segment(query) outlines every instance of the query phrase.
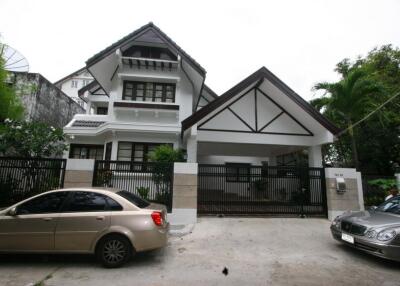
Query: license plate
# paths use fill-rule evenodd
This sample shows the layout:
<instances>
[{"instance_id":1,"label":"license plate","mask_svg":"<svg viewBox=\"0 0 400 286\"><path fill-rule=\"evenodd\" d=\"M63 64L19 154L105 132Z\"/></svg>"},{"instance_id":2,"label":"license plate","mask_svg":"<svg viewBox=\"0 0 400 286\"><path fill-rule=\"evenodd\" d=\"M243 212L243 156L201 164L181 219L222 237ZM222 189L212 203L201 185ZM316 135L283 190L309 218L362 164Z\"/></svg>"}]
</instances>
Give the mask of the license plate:
<instances>
[{"instance_id":1,"label":"license plate","mask_svg":"<svg viewBox=\"0 0 400 286\"><path fill-rule=\"evenodd\" d=\"M341 235L342 240L348 242L352 244L354 244L354 237L350 235L343 233L342 232L342 237Z\"/></svg>"}]
</instances>

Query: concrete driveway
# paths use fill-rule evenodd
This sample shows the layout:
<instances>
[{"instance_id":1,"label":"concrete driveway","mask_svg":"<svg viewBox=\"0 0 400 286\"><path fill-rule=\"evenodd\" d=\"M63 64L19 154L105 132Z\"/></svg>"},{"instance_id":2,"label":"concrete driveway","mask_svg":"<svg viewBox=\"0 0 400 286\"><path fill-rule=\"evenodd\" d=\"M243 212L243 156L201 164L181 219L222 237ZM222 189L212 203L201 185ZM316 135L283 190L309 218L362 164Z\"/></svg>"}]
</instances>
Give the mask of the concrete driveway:
<instances>
[{"instance_id":1,"label":"concrete driveway","mask_svg":"<svg viewBox=\"0 0 400 286\"><path fill-rule=\"evenodd\" d=\"M200 218L192 233L182 237L171 237L169 245L165 249L141 254L122 269L102 269L91 256L65 256L21 255L3 256L0 261L0 285L27 285L31 283L39 285L113 285L265 285L369 285L378 286L400 285L400 263L389 262L378 258L372 257L339 244L331 238L329 231L329 221L322 219L241 218ZM228 272L226 276L222 272L226 266Z\"/></svg>"}]
</instances>

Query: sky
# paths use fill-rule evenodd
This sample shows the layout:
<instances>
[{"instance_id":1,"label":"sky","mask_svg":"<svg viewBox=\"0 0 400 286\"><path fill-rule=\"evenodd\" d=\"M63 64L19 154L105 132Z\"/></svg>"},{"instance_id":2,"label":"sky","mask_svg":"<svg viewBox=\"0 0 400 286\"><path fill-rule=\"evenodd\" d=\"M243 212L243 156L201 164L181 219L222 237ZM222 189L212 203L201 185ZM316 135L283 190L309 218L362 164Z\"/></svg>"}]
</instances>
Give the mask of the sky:
<instances>
[{"instance_id":1,"label":"sky","mask_svg":"<svg viewBox=\"0 0 400 286\"><path fill-rule=\"evenodd\" d=\"M317 81L336 81L338 77L334 70L335 64L345 58L353 59L359 55L365 55L375 47L388 44L400 47L400 0L361 1L343 0L326 1L322 0L238 1L214 1L203 0L199 1L151 0L144 1L100 0L48 0L0 0L0 27L1 41L15 48L28 59L31 72L39 72L51 81L55 81L84 66L87 59L124 36L151 21L160 28L207 70L206 84L219 94L224 92L264 65L305 99L310 100L315 96L312 87Z\"/></svg>"}]
</instances>

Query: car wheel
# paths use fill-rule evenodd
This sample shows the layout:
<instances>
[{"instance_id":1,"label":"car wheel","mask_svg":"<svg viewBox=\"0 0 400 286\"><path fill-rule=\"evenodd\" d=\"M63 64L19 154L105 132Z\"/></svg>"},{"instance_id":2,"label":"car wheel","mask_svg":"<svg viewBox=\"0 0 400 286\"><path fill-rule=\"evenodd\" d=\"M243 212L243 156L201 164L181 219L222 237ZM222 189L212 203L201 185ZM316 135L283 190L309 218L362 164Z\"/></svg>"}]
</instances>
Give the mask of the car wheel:
<instances>
[{"instance_id":1,"label":"car wheel","mask_svg":"<svg viewBox=\"0 0 400 286\"><path fill-rule=\"evenodd\" d=\"M114 268L119 267L128 261L132 257L133 251L130 241L126 238L120 235L108 235L99 242L96 252L98 258L104 267L109 268Z\"/></svg>"}]
</instances>

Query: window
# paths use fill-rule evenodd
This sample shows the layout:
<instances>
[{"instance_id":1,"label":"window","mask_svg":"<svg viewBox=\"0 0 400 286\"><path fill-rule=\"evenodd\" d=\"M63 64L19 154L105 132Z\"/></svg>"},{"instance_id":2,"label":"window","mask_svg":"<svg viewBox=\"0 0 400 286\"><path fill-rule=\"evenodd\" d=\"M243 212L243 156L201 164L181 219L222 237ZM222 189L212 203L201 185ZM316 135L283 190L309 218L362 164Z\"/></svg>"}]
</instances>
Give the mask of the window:
<instances>
[{"instance_id":1,"label":"window","mask_svg":"<svg viewBox=\"0 0 400 286\"><path fill-rule=\"evenodd\" d=\"M107 209L107 205L106 196L99 194L91 192L73 192L73 196L68 206L62 212L85 212L100 211L104 211Z\"/></svg>"},{"instance_id":2,"label":"window","mask_svg":"<svg viewBox=\"0 0 400 286\"><path fill-rule=\"evenodd\" d=\"M17 207L17 215L35 214L52 213L57 213L60 209L63 203L68 196L68 192L56 192L47 194L37 197L22 204Z\"/></svg>"},{"instance_id":3,"label":"window","mask_svg":"<svg viewBox=\"0 0 400 286\"><path fill-rule=\"evenodd\" d=\"M77 88L78 86L78 81L74 80L72 80L71 83L71 87L73 88Z\"/></svg>"},{"instance_id":4,"label":"window","mask_svg":"<svg viewBox=\"0 0 400 286\"><path fill-rule=\"evenodd\" d=\"M400 196L397 196L381 204L376 210L376 211L385 212L396 214L400 214Z\"/></svg>"},{"instance_id":5,"label":"window","mask_svg":"<svg viewBox=\"0 0 400 286\"><path fill-rule=\"evenodd\" d=\"M70 151L69 158L82 159L91 159L102 160L103 158L104 146L102 145L89 145L75 144L71 144L70 147Z\"/></svg>"},{"instance_id":6,"label":"window","mask_svg":"<svg viewBox=\"0 0 400 286\"><path fill-rule=\"evenodd\" d=\"M126 199L130 202L136 206L140 208L144 208L150 205L150 203L138 196L125 190L115 193Z\"/></svg>"},{"instance_id":7,"label":"window","mask_svg":"<svg viewBox=\"0 0 400 286\"><path fill-rule=\"evenodd\" d=\"M108 113L108 108L106 107L97 107L97 114L100 115L107 115Z\"/></svg>"},{"instance_id":8,"label":"window","mask_svg":"<svg viewBox=\"0 0 400 286\"><path fill-rule=\"evenodd\" d=\"M83 80L82 83L82 87L84 87L90 83L92 81L90 80Z\"/></svg>"},{"instance_id":9,"label":"window","mask_svg":"<svg viewBox=\"0 0 400 286\"><path fill-rule=\"evenodd\" d=\"M125 80L123 88L123 97L122 95L123 100L143 101L154 102L166 102L171 103L175 102L175 91L176 87L175 84L163 83L140 82L126 81Z\"/></svg>"},{"instance_id":10,"label":"window","mask_svg":"<svg viewBox=\"0 0 400 286\"><path fill-rule=\"evenodd\" d=\"M165 144L159 143L146 143L124 142L118 142L118 151L117 160L124 161L143 162L147 162L148 160L148 154L153 151L159 146Z\"/></svg>"},{"instance_id":11,"label":"window","mask_svg":"<svg viewBox=\"0 0 400 286\"><path fill-rule=\"evenodd\" d=\"M250 168L251 164L241 163L226 163L226 181L229 182L249 182L250 180Z\"/></svg>"}]
</instances>

